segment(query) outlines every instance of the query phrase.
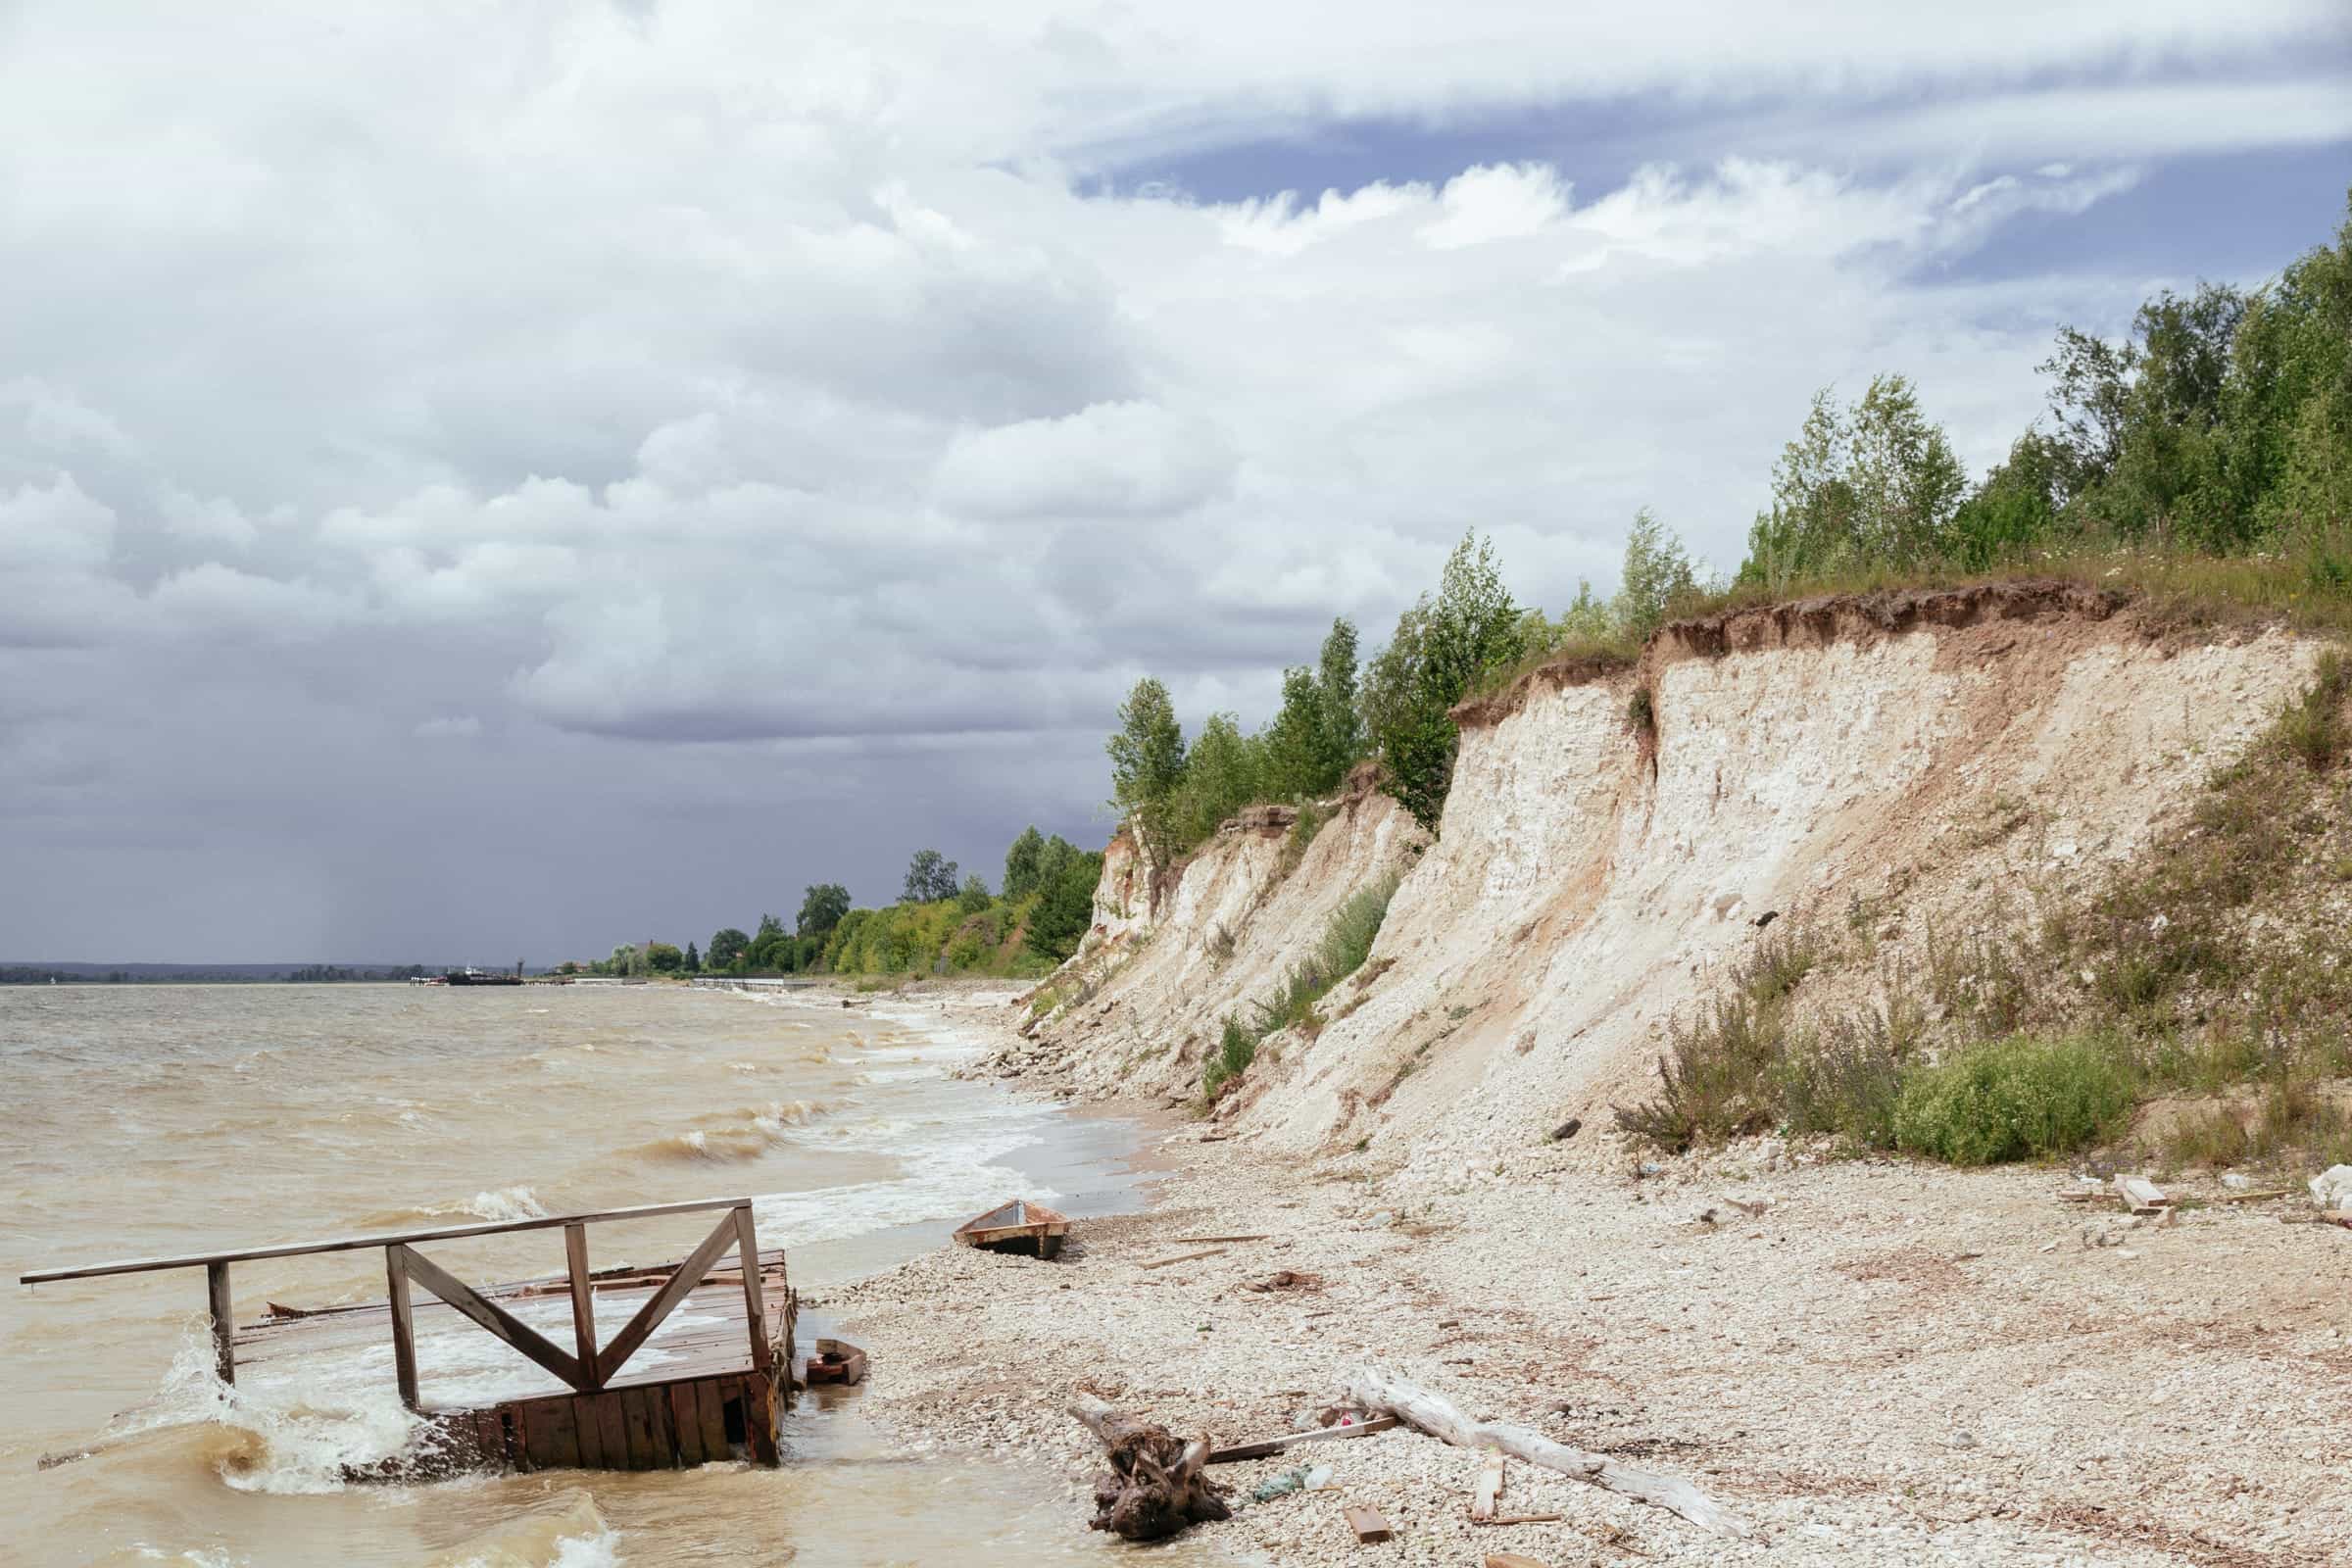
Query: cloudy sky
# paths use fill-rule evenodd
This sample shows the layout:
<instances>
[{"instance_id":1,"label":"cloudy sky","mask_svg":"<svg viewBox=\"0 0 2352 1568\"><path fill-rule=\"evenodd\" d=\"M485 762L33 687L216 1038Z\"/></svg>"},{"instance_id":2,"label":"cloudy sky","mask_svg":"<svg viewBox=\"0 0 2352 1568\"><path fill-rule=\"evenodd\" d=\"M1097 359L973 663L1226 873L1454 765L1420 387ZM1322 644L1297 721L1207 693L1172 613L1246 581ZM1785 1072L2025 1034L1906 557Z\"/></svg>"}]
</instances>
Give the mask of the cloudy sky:
<instances>
[{"instance_id":1,"label":"cloudy sky","mask_svg":"<svg viewBox=\"0 0 2352 1568\"><path fill-rule=\"evenodd\" d=\"M2340 0L1896 6L1385 4L583 0L352 5L0 0L0 959L544 961L791 912L812 880L885 900L917 846L991 871L1024 821L1100 843L1103 729L1139 672L1166 677L1189 719L1225 708L1254 722L1336 612L1379 638L1468 525L1493 531L1521 599L1557 607L1585 576L1609 589L1627 518L1647 503L1717 566L1733 566L1772 461L1816 386L1906 370L1975 466L1995 459L2039 400L2032 367L2059 320L2113 330L2150 289L2208 276L2253 283L2333 228L2352 178L2352 15Z\"/></svg>"}]
</instances>

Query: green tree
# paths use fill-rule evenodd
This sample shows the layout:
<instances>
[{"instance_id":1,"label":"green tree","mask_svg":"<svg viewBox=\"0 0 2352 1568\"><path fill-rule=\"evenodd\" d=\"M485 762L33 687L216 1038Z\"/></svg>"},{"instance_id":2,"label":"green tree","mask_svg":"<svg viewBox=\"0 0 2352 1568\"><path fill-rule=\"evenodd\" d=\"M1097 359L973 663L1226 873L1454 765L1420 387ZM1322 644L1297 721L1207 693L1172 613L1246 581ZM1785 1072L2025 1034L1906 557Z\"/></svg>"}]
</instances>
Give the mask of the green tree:
<instances>
[{"instance_id":1,"label":"green tree","mask_svg":"<svg viewBox=\"0 0 2352 1568\"><path fill-rule=\"evenodd\" d=\"M986 910L995 903L984 880L975 872L964 879L956 896L958 911L968 915Z\"/></svg>"},{"instance_id":2,"label":"green tree","mask_svg":"<svg viewBox=\"0 0 2352 1568\"><path fill-rule=\"evenodd\" d=\"M1008 902L1018 901L1036 889L1041 879L1045 840L1034 825L1029 825L1013 842L1007 851L1002 886L1004 898Z\"/></svg>"},{"instance_id":3,"label":"green tree","mask_svg":"<svg viewBox=\"0 0 2352 1568\"><path fill-rule=\"evenodd\" d=\"M722 928L713 934L708 948L708 964L712 969L731 969L743 958L751 945L751 938L738 928Z\"/></svg>"},{"instance_id":4,"label":"green tree","mask_svg":"<svg viewBox=\"0 0 2352 1568\"><path fill-rule=\"evenodd\" d=\"M1361 698L1365 729L1384 766L1384 788L1402 804L1427 830L1436 833L1458 747L1458 732L1448 712L1486 671L1514 663L1524 649L1528 627L1499 577L1491 543L1467 533L1448 559L1435 599L1426 594L1400 616L1395 636L1366 671Z\"/></svg>"},{"instance_id":5,"label":"green tree","mask_svg":"<svg viewBox=\"0 0 2352 1568\"><path fill-rule=\"evenodd\" d=\"M904 903L927 903L956 898L959 887L958 868L956 862L945 858L937 849L922 849L912 856L906 877L902 898Z\"/></svg>"},{"instance_id":6,"label":"green tree","mask_svg":"<svg viewBox=\"0 0 2352 1568\"><path fill-rule=\"evenodd\" d=\"M1613 617L1619 627L1636 638L1645 638L1664 622L1676 603L1695 593L1698 584L1692 564L1680 540L1646 508L1638 510L1625 546L1622 584L1613 609ZM1570 611L1572 616L1583 613L1589 590Z\"/></svg>"},{"instance_id":7,"label":"green tree","mask_svg":"<svg viewBox=\"0 0 2352 1568\"><path fill-rule=\"evenodd\" d=\"M1352 621L1336 618L1322 645L1315 665L1291 667L1284 672L1282 706L1263 733L1262 790L1276 799L1309 799L1335 790L1364 751L1362 721L1359 715L1358 641Z\"/></svg>"},{"instance_id":8,"label":"green tree","mask_svg":"<svg viewBox=\"0 0 2352 1568\"><path fill-rule=\"evenodd\" d=\"M615 947L609 960L609 973L618 976L636 976L645 972L645 960L636 945L623 945Z\"/></svg>"},{"instance_id":9,"label":"green tree","mask_svg":"<svg viewBox=\"0 0 2352 1568\"><path fill-rule=\"evenodd\" d=\"M1094 894L1101 875L1101 855L1075 853L1062 860L1045 886L1027 923L1023 941L1034 953L1057 962L1065 961L1075 953L1092 926Z\"/></svg>"},{"instance_id":10,"label":"green tree","mask_svg":"<svg viewBox=\"0 0 2352 1568\"><path fill-rule=\"evenodd\" d=\"M1180 851L1207 839L1226 818L1265 794L1264 744L1242 733L1231 713L1217 713L1206 719L1190 750L1183 775L1168 806L1168 820L1175 848Z\"/></svg>"},{"instance_id":11,"label":"green tree","mask_svg":"<svg viewBox=\"0 0 2352 1568\"><path fill-rule=\"evenodd\" d=\"M1183 777L1186 760L1185 741L1166 687L1154 677L1140 679L1118 710L1119 726L1105 744L1112 762L1113 806L1132 826L1148 860L1163 865L1176 850L1171 808L1173 797Z\"/></svg>"},{"instance_id":12,"label":"green tree","mask_svg":"<svg viewBox=\"0 0 2352 1568\"><path fill-rule=\"evenodd\" d=\"M828 936L851 911L851 898L846 887L836 882L807 886L797 922L797 933L804 938Z\"/></svg>"},{"instance_id":13,"label":"green tree","mask_svg":"<svg viewBox=\"0 0 2352 1568\"><path fill-rule=\"evenodd\" d=\"M659 973L676 973L685 967L684 954L674 945L662 942L651 942L642 950L646 968Z\"/></svg>"},{"instance_id":14,"label":"green tree","mask_svg":"<svg viewBox=\"0 0 2352 1568\"><path fill-rule=\"evenodd\" d=\"M1788 445L1774 470L1772 509L1756 518L1740 578L1780 591L1801 576L1858 565L1914 566L1943 558L1948 526L1966 488L1965 475L1942 429L1926 418L1912 384L1899 374L1877 375L1851 409L1839 409L1829 387L1817 393L1798 438Z\"/></svg>"},{"instance_id":15,"label":"green tree","mask_svg":"<svg viewBox=\"0 0 2352 1568\"><path fill-rule=\"evenodd\" d=\"M1945 549L1949 560L1966 569L1981 570L2020 557L2024 551L2048 539L2057 527L2059 503L2076 458L2064 441L2031 430L2013 444L2008 460L1991 469L1956 511Z\"/></svg>"},{"instance_id":16,"label":"green tree","mask_svg":"<svg viewBox=\"0 0 2352 1568\"><path fill-rule=\"evenodd\" d=\"M699 973L704 965L694 943L690 940L686 947L684 955L684 970L689 973Z\"/></svg>"}]
</instances>

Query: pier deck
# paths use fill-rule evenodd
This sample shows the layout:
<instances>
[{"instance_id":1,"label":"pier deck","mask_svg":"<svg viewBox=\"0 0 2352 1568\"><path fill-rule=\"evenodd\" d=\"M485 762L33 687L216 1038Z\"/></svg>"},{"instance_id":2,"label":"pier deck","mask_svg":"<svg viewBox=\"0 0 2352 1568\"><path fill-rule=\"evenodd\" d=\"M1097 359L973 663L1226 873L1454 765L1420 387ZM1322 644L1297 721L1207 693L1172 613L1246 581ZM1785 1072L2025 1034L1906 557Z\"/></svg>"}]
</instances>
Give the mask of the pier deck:
<instances>
[{"instance_id":1,"label":"pier deck","mask_svg":"<svg viewBox=\"0 0 2352 1568\"><path fill-rule=\"evenodd\" d=\"M795 1301L781 1250L758 1250L749 1199L736 1199L545 1217L45 1271L22 1276L27 1285L182 1267L205 1267L219 1372L232 1383L238 1370L300 1358L353 1355L390 1340L402 1400L433 1424L437 1438L401 1472L487 1467L645 1469L684 1467L739 1456L769 1467L778 1463L777 1423L793 1390ZM227 1276L231 1262L363 1249L384 1250L388 1290L383 1301L312 1310L278 1307L239 1327L230 1317ZM415 1346L419 1323L429 1333L461 1318L491 1334L548 1374L542 1391L473 1405L427 1401ZM416 1250L419 1243L560 1227L565 1232L565 1274L477 1288L460 1281ZM585 1228L594 1223L699 1210L726 1211L700 1247L680 1264L588 1270ZM569 1299L572 1348L560 1348L516 1314L545 1298ZM598 1317L626 1325L600 1346ZM689 1319L649 1340L681 1308Z\"/></svg>"}]
</instances>

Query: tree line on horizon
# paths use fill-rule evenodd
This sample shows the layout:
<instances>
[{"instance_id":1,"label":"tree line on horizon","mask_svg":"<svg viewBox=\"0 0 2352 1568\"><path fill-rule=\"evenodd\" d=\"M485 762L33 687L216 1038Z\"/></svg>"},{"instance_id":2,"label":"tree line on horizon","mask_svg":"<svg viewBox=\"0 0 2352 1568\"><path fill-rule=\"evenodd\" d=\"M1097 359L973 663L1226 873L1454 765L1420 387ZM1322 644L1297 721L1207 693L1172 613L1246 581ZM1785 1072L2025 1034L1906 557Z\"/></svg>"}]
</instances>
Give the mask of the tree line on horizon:
<instances>
[{"instance_id":1,"label":"tree line on horizon","mask_svg":"<svg viewBox=\"0 0 2352 1568\"><path fill-rule=\"evenodd\" d=\"M747 977L814 974L868 976L917 971L1026 976L1047 973L1074 952L1090 926L1102 857L1031 825L1008 846L998 893L930 847L912 854L898 902L878 907L856 907L844 884L808 885L792 927L772 913L762 913L752 932L725 926L712 934L706 950L659 941L618 946L608 958L560 965L559 972L626 976L715 974Z\"/></svg>"},{"instance_id":2,"label":"tree line on horizon","mask_svg":"<svg viewBox=\"0 0 2352 1568\"><path fill-rule=\"evenodd\" d=\"M1359 667L1354 624L1336 618L1314 663L1284 670L1281 708L1262 729L1246 735L1232 712L1210 713L1189 743L1165 683L1148 674L1131 688L1108 741L1113 807L1152 863L1164 865L1200 844L1242 808L1270 802L1301 805L1300 831L1312 833L1316 803L1365 760L1378 763L1380 786L1436 834L1459 744L1451 709L1541 662L1576 656L1628 664L1668 618L1812 591L2044 569L2246 603L2352 632L2352 192L2335 235L2252 291L2202 281L2185 297L2167 290L2142 303L2118 341L2062 324L2042 365L2047 407L1974 484L1907 376L1883 372L1847 405L1825 386L1771 471L1769 497L1749 527L1746 555L1731 578L1705 576L1671 529L1644 508L1628 528L1619 593L1601 601L1587 582L1556 618L1513 601L1489 541L1470 530L1447 558L1436 588L1402 612L1387 644ZM1628 722L1647 722L1641 694Z\"/></svg>"}]
</instances>

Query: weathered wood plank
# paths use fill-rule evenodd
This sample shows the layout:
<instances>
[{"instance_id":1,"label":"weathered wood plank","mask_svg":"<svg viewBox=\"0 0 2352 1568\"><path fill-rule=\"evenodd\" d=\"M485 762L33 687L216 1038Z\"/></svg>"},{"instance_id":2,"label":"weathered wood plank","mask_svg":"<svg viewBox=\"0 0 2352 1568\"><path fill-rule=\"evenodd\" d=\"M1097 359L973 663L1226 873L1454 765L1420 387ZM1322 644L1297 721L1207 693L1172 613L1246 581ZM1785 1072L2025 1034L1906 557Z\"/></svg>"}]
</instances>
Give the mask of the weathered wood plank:
<instances>
[{"instance_id":1,"label":"weathered wood plank","mask_svg":"<svg viewBox=\"0 0 2352 1568\"><path fill-rule=\"evenodd\" d=\"M1383 1516L1372 1508L1359 1505L1348 1505L1344 1510L1346 1522L1359 1544L1383 1543L1393 1539L1393 1530Z\"/></svg>"},{"instance_id":2,"label":"weathered wood plank","mask_svg":"<svg viewBox=\"0 0 2352 1568\"><path fill-rule=\"evenodd\" d=\"M575 1355L590 1389L601 1387L603 1380L599 1370L592 1285L588 1259L585 1224L575 1223L564 1226L567 1285L571 1307L575 1340Z\"/></svg>"},{"instance_id":3,"label":"weathered wood plank","mask_svg":"<svg viewBox=\"0 0 2352 1568\"><path fill-rule=\"evenodd\" d=\"M36 1271L20 1276L20 1284L31 1285L145 1271L291 1256L563 1227L568 1225L747 1207L749 1197L624 1207L507 1221L497 1221L345 1237L306 1243L279 1244L232 1250L159 1256L64 1269Z\"/></svg>"},{"instance_id":4,"label":"weathered wood plank","mask_svg":"<svg viewBox=\"0 0 2352 1568\"><path fill-rule=\"evenodd\" d=\"M385 1250L388 1292L388 1310L392 1333L398 1394L404 1405L411 1410L418 1409L420 1402L407 1252L404 1247L392 1247Z\"/></svg>"},{"instance_id":5,"label":"weathered wood plank","mask_svg":"<svg viewBox=\"0 0 2352 1568\"><path fill-rule=\"evenodd\" d=\"M402 1254L409 1278L447 1301L465 1315L573 1389L583 1388L583 1372L578 1362L514 1316L410 1247L397 1246L386 1250Z\"/></svg>"},{"instance_id":6,"label":"weathered wood plank","mask_svg":"<svg viewBox=\"0 0 2352 1568\"><path fill-rule=\"evenodd\" d=\"M737 1230L732 1217L719 1223L601 1352L595 1355L595 1372L600 1381L610 1381L673 1309L702 1282L705 1272L720 1253L737 1242Z\"/></svg>"},{"instance_id":7,"label":"weathered wood plank","mask_svg":"<svg viewBox=\"0 0 2352 1568\"><path fill-rule=\"evenodd\" d=\"M693 1382L672 1383L666 1391L666 1395L679 1465L683 1467L698 1467L706 1461L699 1399Z\"/></svg>"},{"instance_id":8,"label":"weathered wood plank","mask_svg":"<svg viewBox=\"0 0 2352 1568\"><path fill-rule=\"evenodd\" d=\"M216 1372L224 1384L233 1384L235 1379L234 1322L227 1261L223 1260L207 1263L208 1308L215 1350Z\"/></svg>"},{"instance_id":9,"label":"weathered wood plank","mask_svg":"<svg viewBox=\"0 0 2352 1568\"><path fill-rule=\"evenodd\" d=\"M731 1458L731 1450L726 1437L723 1395L719 1381L704 1377L695 1383L706 1462L719 1462Z\"/></svg>"},{"instance_id":10,"label":"weathered wood plank","mask_svg":"<svg viewBox=\"0 0 2352 1568\"><path fill-rule=\"evenodd\" d=\"M767 1467L775 1467L780 1463L773 1400L773 1388L764 1374L756 1374L745 1379L745 1413L748 1447L755 1462Z\"/></svg>"},{"instance_id":11,"label":"weathered wood plank","mask_svg":"<svg viewBox=\"0 0 2352 1568\"><path fill-rule=\"evenodd\" d=\"M1482 1454L1471 1506L1471 1517L1474 1522L1493 1522L1503 1484L1504 1456L1499 1449L1488 1448Z\"/></svg>"},{"instance_id":12,"label":"weathered wood plank","mask_svg":"<svg viewBox=\"0 0 2352 1568\"><path fill-rule=\"evenodd\" d=\"M633 1470L649 1470L657 1467L650 1408L650 1396L643 1388L623 1391L621 1397L627 1436L628 1467Z\"/></svg>"},{"instance_id":13,"label":"weathered wood plank","mask_svg":"<svg viewBox=\"0 0 2352 1568\"><path fill-rule=\"evenodd\" d=\"M1280 1453L1301 1445L1362 1437L1393 1429L1401 1424L1396 1416L1378 1416L1349 1424L1211 1449L1206 1462L1212 1464L1252 1459Z\"/></svg>"},{"instance_id":14,"label":"weathered wood plank","mask_svg":"<svg viewBox=\"0 0 2352 1568\"><path fill-rule=\"evenodd\" d=\"M632 1468L623 1402L620 1395L608 1392L595 1396L594 1404L605 1467L612 1469Z\"/></svg>"},{"instance_id":15,"label":"weathered wood plank","mask_svg":"<svg viewBox=\"0 0 2352 1568\"><path fill-rule=\"evenodd\" d=\"M526 1405L518 1403L502 1406L502 1413L507 1425L507 1447L517 1472L528 1473L538 1468L531 1454L531 1438Z\"/></svg>"},{"instance_id":16,"label":"weathered wood plank","mask_svg":"<svg viewBox=\"0 0 2352 1568\"><path fill-rule=\"evenodd\" d=\"M578 1395L570 1399L571 1417L576 1437L576 1445L581 1467L591 1469L605 1468L602 1434L596 1411L596 1395Z\"/></svg>"},{"instance_id":17,"label":"weathered wood plank","mask_svg":"<svg viewBox=\"0 0 2352 1568\"><path fill-rule=\"evenodd\" d=\"M771 1369L771 1352L765 1328L764 1284L760 1263L753 1210L748 1202L734 1211L733 1222L736 1230L745 1302L746 1323L752 1366L763 1374Z\"/></svg>"},{"instance_id":18,"label":"weathered wood plank","mask_svg":"<svg viewBox=\"0 0 2352 1568\"><path fill-rule=\"evenodd\" d=\"M585 1467L582 1437L577 1418L578 1402L575 1396L565 1395L545 1401L552 1426L550 1448L554 1464L573 1468Z\"/></svg>"}]
</instances>

